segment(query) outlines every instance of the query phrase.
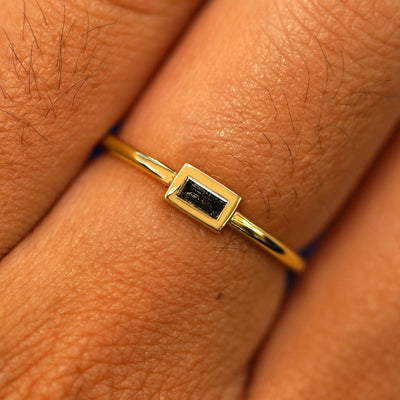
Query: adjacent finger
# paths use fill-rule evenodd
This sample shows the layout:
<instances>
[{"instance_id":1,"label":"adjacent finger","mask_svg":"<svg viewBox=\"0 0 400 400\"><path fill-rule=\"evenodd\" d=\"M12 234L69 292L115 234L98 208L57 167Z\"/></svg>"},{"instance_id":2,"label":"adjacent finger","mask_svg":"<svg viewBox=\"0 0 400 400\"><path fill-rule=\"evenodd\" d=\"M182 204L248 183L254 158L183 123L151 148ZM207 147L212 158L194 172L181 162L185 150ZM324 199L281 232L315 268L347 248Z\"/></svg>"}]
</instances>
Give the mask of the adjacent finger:
<instances>
[{"instance_id":1,"label":"adjacent finger","mask_svg":"<svg viewBox=\"0 0 400 400\"><path fill-rule=\"evenodd\" d=\"M244 389L250 360L274 317L283 291L284 269L230 230L216 236L163 202L164 188L130 166L107 156L89 168L40 227L4 261L0 279L9 299L0 306L9 317L3 329L2 354L8 354L3 386L22 371L7 390L29 383L39 395L51 380L54 391L68 390L99 397L104 389L111 398L121 393L127 396L182 398L236 398ZM399 9L393 2L368 3L363 10L354 9L352 2L341 3L328 13L310 2L301 5L293 0L274 2L232 2L223 0L211 3L144 98L123 133L130 143L176 169L188 161L221 181L243 197L241 211L292 246L299 247L323 228L342 204L389 133L398 116L399 65L398 60L400 44L398 22L391 18ZM40 360L34 369L27 370L26 359Z\"/></svg>"},{"instance_id":2,"label":"adjacent finger","mask_svg":"<svg viewBox=\"0 0 400 400\"><path fill-rule=\"evenodd\" d=\"M337 400L345 398L369 400L395 400L400 392L400 322L399 318L400 302L400 186L400 137L399 133L379 162L379 166L368 179L335 229L330 233L316 257L309 275L296 290L258 364L251 392L250 399L326 399Z\"/></svg>"},{"instance_id":3,"label":"adjacent finger","mask_svg":"<svg viewBox=\"0 0 400 400\"><path fill-rule=\"evenodd\" d=\"M143 87L169 47L183 28L200 1L97 1L86 2L55 0L21 1L1 0L0 8L0 128L0 257L12 248L32 227L60 194L81 166L94 144L121 116Z\"/></svg>"}]
</instances>

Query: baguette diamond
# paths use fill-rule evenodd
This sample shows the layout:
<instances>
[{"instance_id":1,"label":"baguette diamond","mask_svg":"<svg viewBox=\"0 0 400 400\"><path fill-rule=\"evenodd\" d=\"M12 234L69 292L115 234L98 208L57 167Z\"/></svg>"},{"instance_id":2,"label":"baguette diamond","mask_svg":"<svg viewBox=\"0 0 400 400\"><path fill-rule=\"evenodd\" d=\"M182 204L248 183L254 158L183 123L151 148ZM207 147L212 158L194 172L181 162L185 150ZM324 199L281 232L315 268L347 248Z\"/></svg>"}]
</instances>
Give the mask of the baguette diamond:
<instances>
[{"instance_id":1,"label":"baguette diamond","mask_svg":"<svg viewBox=\"0 0 400 400\"><path fill-rule=\"evenodd\" d=\"M203 212L213 218L218 219L222 211L227 203L227 200L215 193L198 182L189 176L177 194L178 197L184 200Z\"/></svg>"}]
</instances>

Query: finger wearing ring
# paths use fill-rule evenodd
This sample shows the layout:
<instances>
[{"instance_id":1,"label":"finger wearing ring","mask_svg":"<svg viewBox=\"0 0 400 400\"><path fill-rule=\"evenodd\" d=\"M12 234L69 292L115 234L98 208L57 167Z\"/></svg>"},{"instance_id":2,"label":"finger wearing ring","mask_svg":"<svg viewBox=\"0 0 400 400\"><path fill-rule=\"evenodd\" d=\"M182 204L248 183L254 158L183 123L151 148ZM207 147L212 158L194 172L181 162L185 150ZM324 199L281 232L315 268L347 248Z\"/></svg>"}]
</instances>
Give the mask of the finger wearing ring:
<instances>
[{"instance_id":1,"label":"finger wearing ring","mask_svg":"<svg viewBox=\"0 0 400 400\"><path fill-rule=\"evenodd\" d=\"M217 181L193 166L187 163L176 173L167 166L152 158L139 152L124 142L113 136L107 135L102 141L102 145L114 154L147 172L169 187L164 198L179 209L208 227L219 232L228 224L247 237L294 271L300 272L304 269L305 263L301 257L279 240L256 225L236 210L241 200L241 197Z\"/></svg>"}]
</instances>

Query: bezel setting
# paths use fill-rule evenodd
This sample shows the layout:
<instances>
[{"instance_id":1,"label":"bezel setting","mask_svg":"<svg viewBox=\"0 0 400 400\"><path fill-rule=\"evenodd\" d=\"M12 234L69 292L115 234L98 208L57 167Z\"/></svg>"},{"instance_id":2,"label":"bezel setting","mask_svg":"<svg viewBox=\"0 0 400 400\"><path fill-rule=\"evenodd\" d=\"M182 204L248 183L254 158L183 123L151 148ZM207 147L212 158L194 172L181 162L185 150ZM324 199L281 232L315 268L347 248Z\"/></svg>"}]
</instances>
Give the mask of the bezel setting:
<instances>
[{"instance_id":1,"label":"bezel setting","mask_svg":"<svg viewBox=\"0 0 400 400\"><path fill-rule=\"evenodd\" d=\"M180 209L190 216L201 222L207 226L217 231L221 231L232 216L236 209L241 199L238 195L217 181L190 164L186 163L175 176L168 189L165 195L165 199L176 207ZM187 189L184 185L191 185L189 189L194 189L194 193L187 193ZM192 195L192 200L188 196Z\"/></svg>"}]
</instances>

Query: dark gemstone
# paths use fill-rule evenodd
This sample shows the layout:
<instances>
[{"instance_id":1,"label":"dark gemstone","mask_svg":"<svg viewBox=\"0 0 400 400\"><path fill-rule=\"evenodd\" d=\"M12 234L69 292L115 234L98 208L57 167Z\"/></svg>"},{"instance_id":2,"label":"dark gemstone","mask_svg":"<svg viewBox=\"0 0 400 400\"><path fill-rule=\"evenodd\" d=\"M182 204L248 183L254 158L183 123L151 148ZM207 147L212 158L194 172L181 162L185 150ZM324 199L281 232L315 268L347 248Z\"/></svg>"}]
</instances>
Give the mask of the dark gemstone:
<instances>
[{"instance_id":1,"label":"dark gemstone","mask_svg":"<svg viewBox=\"0 0 400 400\"><path fill-rule=\"evenodd\" d=\"M178 197L194 206L196 208L200 210L214 219L218 219L222 211L227 203L227 200L221 197L197 182L193 178L188 177L183 185L178 192L177 197Z\"/></svg>"}]
</instances>

